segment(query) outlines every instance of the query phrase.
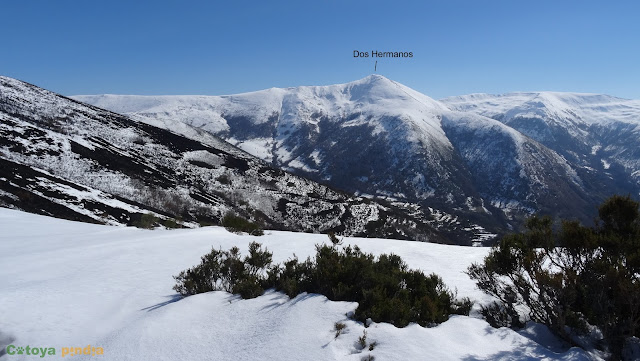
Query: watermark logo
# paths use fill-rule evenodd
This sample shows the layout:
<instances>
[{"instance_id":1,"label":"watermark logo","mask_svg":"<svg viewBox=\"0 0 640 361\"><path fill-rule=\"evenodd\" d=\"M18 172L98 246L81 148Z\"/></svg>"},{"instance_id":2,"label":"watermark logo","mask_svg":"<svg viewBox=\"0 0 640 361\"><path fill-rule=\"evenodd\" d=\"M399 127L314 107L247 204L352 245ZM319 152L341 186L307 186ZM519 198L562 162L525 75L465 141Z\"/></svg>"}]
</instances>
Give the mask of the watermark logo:
<instances>
[{"instance_id":1,"label":"watermark logo","mask_svg":"<svg viewBox=\"0 0 640 361\"><path fill-rule=\"evenodd\" d=\"M56 353L56 348L50 347L33 347L29 345L25 346L18 346L11 344L6 347L6 354L11 356L16 355L38 356L43 359L46 356L54 356L59 354L61 357L85 355L86 356L98 356L104 354L104 349L101 347L95 347L88 345L85 347L62 347L60 353Z\"/></svg>"},{"instance_id":2,"label":"watermark logo","mask_svg":"<svg viewBox=\"0 0 640 361\"><path fill-rule=\"evenodd\" d=\"M48 355L56 355L55 348L39 347L32 347L28 345L25 347L21 346L9 345L6 348L6 353L9 355L27 355L38 356L42 358Z\"/></svg>"},{"instance_id":3,"label":"watermark logo","mask_svg":"<svg viewBox=\"0 0 640 361\"><path fill-rule=\"evenodd\" d=\"M61 353L62 357L68 356L87 355L95 356L98 355L103 355L104 351L102 347L92 347L91 345L87 345L85 348L77 347L63 347Z\"/></svg>"}]
</instances>

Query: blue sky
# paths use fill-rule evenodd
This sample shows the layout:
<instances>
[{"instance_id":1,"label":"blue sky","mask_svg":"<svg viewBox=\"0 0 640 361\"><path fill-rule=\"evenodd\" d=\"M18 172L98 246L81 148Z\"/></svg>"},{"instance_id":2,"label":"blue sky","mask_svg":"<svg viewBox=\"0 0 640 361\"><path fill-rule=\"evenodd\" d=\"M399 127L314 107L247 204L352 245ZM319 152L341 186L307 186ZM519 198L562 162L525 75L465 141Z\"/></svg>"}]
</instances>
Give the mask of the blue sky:
<instances>
[{"instance_id":1,"label":"blue sky","mask_svg":"<svg viewBox=\"0 0 640 361\"><path fill-rule=\"evenodd\" d=\"M373 73L375 59L353 58L353 50L410 51L415 55L410 59L378 59L378 73L405 84L434 98L478 92L496 93L543 90L605 93L621 97L640 99L640 3L636 1L392 1L234 1L149 1L26 0L22 1L0 1L1 23L0 74L21 79L66 95L107 93L126 94L229 94L273 87L342 83L358 79Z\"/></svg>"}]
</instances>

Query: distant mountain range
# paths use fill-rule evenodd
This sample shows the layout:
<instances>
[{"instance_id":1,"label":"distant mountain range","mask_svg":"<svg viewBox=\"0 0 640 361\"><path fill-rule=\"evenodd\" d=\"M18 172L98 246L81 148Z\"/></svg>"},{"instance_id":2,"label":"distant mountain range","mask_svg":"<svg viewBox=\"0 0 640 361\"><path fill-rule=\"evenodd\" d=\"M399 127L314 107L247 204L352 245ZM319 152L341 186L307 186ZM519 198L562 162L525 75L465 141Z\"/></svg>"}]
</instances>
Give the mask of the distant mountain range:
<instances>
[{"instance_id":1,"label":"distant mountain range","mask_svg":"<svg viewBox=\"0 0 640 361\"><path fill-rule=\"evenodd\" d=\"M367 198L354 196L279 169L252 156L209 133L179 122L171 123L178 133L151 125L65 97L11 78L0 76L0 206L80 221L118 225L138 225L145 213L153 215L157 226L195 227L199 224L219 224L224 214L233 213L262 224L265 228L309 232L335 232L345 235L368 236L464 244L486 240L488 236L481 228L464 229L442 211L436 218L416 205L404 202L375 201ZM460 237L454 239L445 233L457 230Z\"/></svg>"},{"instance_id":2,"label":"distant mountain range","mask_svg":"<svg viewBox=\"0 0 640 361\"><path fill-rule=\"evenodd\" d=\"M640 102L601 95L542 92L499 95L475 94L437 101L382 76L373 75L357 81L339 85L266 90L229 96L149 96L103 95L65 97L17 80L0 76L0 206L88 222L137 225L144 213L154 214L156 223L192 227L202 224L218 224L224 215L231 212L263 224L266 228L313 232L335 231L347 235L370 236L463 244L490 244L495 235L517 229L530 214L540 213L591 222L600 201L614 193L640 195Z\"/></svg>"},{"instance_id":3,"label":"distant mountain range","mask_svg":"<svg viewBox=\"0 0 640 361\"><path fill-rule=\"evenodd\" d=\"M418 203L428 218L445 214L463 229L480 229L484 232L505 232L521 226L524 219L534 212L591 222L598 204L605 198L615 193L639 196L640 192L640 101L620 99L602 95L541 92L498 95L476 94L437 101L383 76L372 75L354 82L329 86L310 86L282 89L275 88L249 93L225 96L147 96L109 95L75 96L74 99L127 115L141 122L190 136L191 127L217 136L278 168L357 194L397 202ZM449 233L449 238L457 238L459 234Z\"/></svg>"},{"instance_id":4,"label":"distant mountain range","mask_svg":"<svg viewBox=\"0 0 640 361\"><path fill-rule=\"evenodd\" d=\"M605 95L544 92L536 93L516 93L501 95L475 94L445 99L441 100L452 109L479 114L496 119L555 151L567 160L580 178L587 192L605 197L614 192L639 196L640 177L640 100L626 100Z\"/></svg>"}]
</instances>

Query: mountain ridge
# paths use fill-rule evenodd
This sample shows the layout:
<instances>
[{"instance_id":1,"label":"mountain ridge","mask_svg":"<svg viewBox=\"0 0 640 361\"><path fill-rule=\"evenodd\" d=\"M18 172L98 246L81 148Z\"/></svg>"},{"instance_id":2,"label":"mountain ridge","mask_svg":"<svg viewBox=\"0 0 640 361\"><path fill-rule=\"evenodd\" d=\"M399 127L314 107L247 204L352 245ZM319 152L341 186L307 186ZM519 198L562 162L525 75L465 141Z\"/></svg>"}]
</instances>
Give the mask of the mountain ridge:
<instances>
[{"instance_id":1,"label":"mountain ridge","mask_svg":"<svg viewBox=\"0 0 640 361\"><path fill-rule=\"evenodd\" d=\"M438 101L383 76L374 75L349 83L326 86L278 88L235 95L198 97L182 96L145 97L141 96L76 97L82 100L107 108L123 111L138 120L170 128L186 123L216 135L275 166L352 192L395 200L415 202L482 223L499 232L519 226L528 215L538 212L588 221L594 214L596 205L610 193L635 189L632 182L610 185L605 174L592 174L560 147L552 145L534 132L504 121L505 117L491 116L462 107L460 100Z\"/></svg>"},{"instance_id":2,"label":"mountain ridge","mask_svg":"<svg viewBox=\"0 0 640 361\"><path fill-rule=\"evenodd\" d=\"M578 171L593 173L583 177L609 177L613 183L627 183L621 186L620 192L638 195L640 160L640 100L630 100L599 94L544 92L546 93L519 93L447 98L442 100L453 108L482 115L493 118L518 130L559 153L575 165Z\"/></svg>"},{"instance_id":3,"label":"mountain ridge","mask_svg":"<svg viewBox=\"0 0 640 361\"><path fill-rule=\"evenodd\" d=\"M275 168L214 136L183 124L181 129L188 137L68 98L15 79L0 76L0 159L3 164L3 172L0 176L0 203L5 207L24 209L38 213L97 223L128 225L137 224L145 213L153 213L157 223L176 222L179 226L193 227L200 223L219 224L225 213L232 212L260 223L269 228L314 232L335 231L346 235L381 236L437 242L471 243L471 238L454 240L443 237L436 228L446 222L423 217L421 208L410 204L384 204L360 197L356 197Z\"/></svg>"}]
</instances>

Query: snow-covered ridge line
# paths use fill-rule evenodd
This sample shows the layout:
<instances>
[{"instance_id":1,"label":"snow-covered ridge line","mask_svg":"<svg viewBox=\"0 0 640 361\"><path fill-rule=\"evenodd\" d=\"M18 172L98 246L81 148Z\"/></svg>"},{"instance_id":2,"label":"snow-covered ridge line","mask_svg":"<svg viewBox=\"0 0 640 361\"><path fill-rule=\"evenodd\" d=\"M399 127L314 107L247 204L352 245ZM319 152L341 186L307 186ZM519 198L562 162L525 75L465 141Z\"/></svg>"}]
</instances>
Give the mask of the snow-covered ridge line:
<instances>
[{"instance_id":1,"label":"snow-covered ridge line","mask_svg":"<svg viewBox=\"0 0 640 361\"><path fill-rule=\"evenodd\" d=\"M508 118L516 116L546 116L565 117L569 120L587 124L601 124L613 121L625 122L640 124L640 100L634 100L619 98L603 94L552 92L520 92L495 95L482 93L450 97L439 100L451 108L463 111L469 111L491 117L501 114Z\"/></svg>"}]
</instances>

